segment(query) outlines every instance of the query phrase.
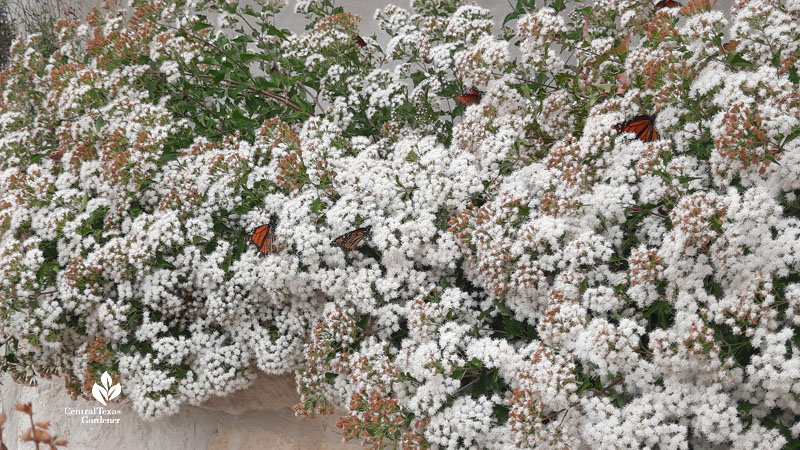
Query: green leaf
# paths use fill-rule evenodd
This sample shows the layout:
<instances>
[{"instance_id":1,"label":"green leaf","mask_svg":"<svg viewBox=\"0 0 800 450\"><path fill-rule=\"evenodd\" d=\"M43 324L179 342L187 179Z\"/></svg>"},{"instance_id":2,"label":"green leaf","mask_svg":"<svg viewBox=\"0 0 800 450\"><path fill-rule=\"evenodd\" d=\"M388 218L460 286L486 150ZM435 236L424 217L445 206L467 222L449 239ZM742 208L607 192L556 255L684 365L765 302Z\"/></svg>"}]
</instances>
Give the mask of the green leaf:
<instances>
[{"instance_id":1,"label":"green leaf","mask_svg":"<svg viewBox=\"0 0 800 450\"><path fill-rule=\"evenodd\" d=\"M265 91L269 91L273 89L277 89L281 86L281 81L279 77L273 78L254 78L254 86L258 89Z\"/></svg>"},{"instance_id":2,"label":"green leaf","mask_svg":"<svg viewBox=\"0 0 800 450\"><path fill-rule=\"evenodd\" d=\"M38 268L36 272L36 276L37 282L44 285L48 285L55 281L56 277L59 267L58 261L54 260L50 261L47 261Z\"/></svg>"},{"instance_id":3,"label":"green leaf","mask_svg":"<svg viewBox=\"0 0 800 450\"><path fill-rule=\"evenodd\" d=\"M234 108L231 112L231 114L232 118L238 121L252 121L248 118L247 118L239 108Z\"/></svg>"},{"instance_id":4,"label":"green leaf","mask_svg":"<svg viewBox=\"0 0 800 450\"><path fill-rule=\"evenodd\" d=\"M574 30L565 34L565 36L568 40L572 41L576 41L581 39L583 32L581 29L574 29Z\"/></svg>"},{"instance_id":5,"label":"green leaf","mask_svg":"<svg viewBox=\"0 0 800 450\"><path fill-rule=\"evenodd\" d=\"M185 378L190 368L188 365L183 364L179 366L170 371L168 375L174 378L181 379Z\"/></svg>"},{"instance_id":6,"label":"green leaf","mask_svg":"<svg viewBox=\"0 0 800 450\"><path fill-rule=\"evenodd\" d=\"M135 203L132 203L129 209L129 216L133 219L134 219L140 215L143 211L140 204L137 202L133 202Z\"/></svg>"},{"instance_id":7,"label":"green leaf","mask_svg":"<svg viewBox=\"0 0 800 450\"><path fill-rule=\"evenodd\" d=\"M195 31L199 31L208 28L212 26L210 23L203 21L197 21L192 24L192 30ZM201 17L203 16L198 16Z\"/></svg>"},{"instance_id":8,"label":"green leaf","mask_svg":"<svg viewBox=\"0 0 800 450\"><path fill-rule=\"evenodd\" d=\"M477 320L480 321L486 318L495 308L495 306L492 306L487 309L481 312L478 317Z\"/></svg>"},{"instance_id":9,"label":"green leaf","mask_svg":"<svg viewBox=\"0 0 800 450\"><path fill-rule=\"evenodd\" d=\"M221 83L224 78L226 73L224 71L218 70L209 70L209 73L214 77L213 79L215 84L217 84Z\"/></svg>"},{"instance_id":10,"label":"green leaf","mask_svg":"<svg viewBox=\"0 0 800 450\"><path fill-rule=\"evenodd\" d=\"M780 165L780 164L777 160L773 154L769 153L765 153L761 155L761 159L763 160L767 160L778 165Z\"/></svg>"},{"instance_id":11,"label":"green leaf","mask_svg":"<svg viewBox=\"0 0 800 450\"><path fill-rule=\"evenodd\" d=\"M175 266L171 263L165 260L163 254L159 252L156 255L156 257L155 261L153 265L156 267L161 268L171 269L171 270L175 269Z\"/></svg>"},{"instance_id":12,"label":"green leaf","mask_svg":"<svg viewBox=\"0 0 800 450\"><path fill-rule=\"evenodd\" d=\"M738 408L741 413L745 415L749 414L756 405L757 404L753 404L746 402L741 402L738 404Z\"/></svg>"},{"instance_id":13,"label":"green leaf","mask_svg":"<svg viewBox=\"0 0 800 450\"><path fill-rule=\"evenodd\" d=\"M411 74L411 79L412 77L413 84L415 87L421 83L421 82L427 78L427 75L423 72L419 71Z\"/></svg>"},{"instance_id":14,"label":"green leaf","mask_svg":"<svg viewBox=\"0 0 800 450\"><path fill-rule=\"evenodd\" d=\"M520 92L525 98L530 99L532 98L532 93L530 88L528 84L522 84L518 85L518 88Z\"/></svg>"},{"instance_id":15,"label":"green leaf","mask_svg":"<svg viewBox=\"0 0 800 450\"><path fill-rule=\"evenodd\" d=\"M226 225L221 218L215 218L213 222L213 229L215 233L219 235L224 234L228 234L233 233L233 230Z\"/></svg>"},{"instance_id":16,"label":"green leaf","mask_svg":"<svg viewBox=\"0 0 800 450\"><path fill-rule=\"evenodd\" d=\"M238 3L234 2L229 2L231 3L225 2L221 2L221 5L224 10L229 13L233 15L237 14L237 7Z\"/></svg>"},{"instance_id":17,"label":"green leaf","mask_svg":"<svg viewBox=\"0 0 800 450\"><path fill-rule=\"evenodd\" d=\"M252 16L258 18L260 17L260 14L253 10L252 6L248 4L249 5L245 5L244 10L244 14Z\"/></svg>"},{"instance_id":18,"label":"green leaf","mask_svg":"<svg viewBox=\"0 0 800 450\"><path fill-rule=\"evenodd\" d=\"M84 222L84 226L80 227L78 231L83 236L87 236L92 233L102 231L104 224L104 219L107 212L107 208L103 207L95 210L91 213L89 218L88 223Z\"/></svg>"},{"instance_id":19,"label":"green leaf","mask_svg":"<svg viewBox=\"0 0 800 450\"><path fill-rule=\"evenodd\" d=\"M497 404L493 406L493 415L497 418L498 424L502 425L507 422L510 409L505 406Z\"/></svg>"},{"instance_id":20,"label":"green leaf","mask_svg":"<svg viewBox=\"0 0 800 450\"><path fill-rule=\"evenodd\" d=\"M731 53L728 58L728 62L731 66L735 67L744 68L754 68L755 66L751 61L746 60L738 53Z\"/></svg>"},{"instance_id":21,"label":"green leaf","mask_svg":"<svg viewBox=\"0 0 800 450\"><path fill-rule=\"evenodd\" d=\"M507 316L513 316L513 313L501 302L495 302L495 306L502 315Z\"/></svg>"},{"instance_id":22,"label":"green leaf","mask_svg":"<svg viewBox=\"0 0 800 450\"><path fill-rule=\"evenodd\" d=\"M671 304L664 300L659 299L650 304L643 312L643 316L648 319L648 330L652 330L656 328L667 328L674 322L674 311Z\"/></svg>"},{"instance_id":23,"label":"green leaf","mask_svg":"<svg viewBox=\"0 0 800 450\"><path fill-rule=\"evenodd\" d=\"M792 141L799 136L800 136L800 128L798 128L794 130L786 137L785 137L781 143L781 145L784 145Z\"/></svg>"},{"instance_id":24,"label":"green leaf","mask_svg":"<svg viewBox=\"0 0 800 450\"><path fill-rule=\"evenodd\" d=\"M267 25L267 34L271 36L275 36L281 39L281 40L285 40L287 35L288 31L281 30L271 25Z\"/></svg>"},{"instance_id":25,"label":"green leaf","mask_svg":"<svg viewBox=\"0 0 800 450\"><path fill-rule=\"evenodd\" d=\"M503 317L503 327L507 334L507 338L510 340L520 336L525 336L525 331L524 324L512 318L508 317Z\"/></svg>"},{"instance_id":26,"label":"green leaf","mask_svg":"<svg viewBox=\"0 0 800 450\"><path fill-rule=\"evenodd\" d=\"M657 169L652 171L654 174L659 176L666 184L670 184L672 180L672 177L666 172L662 170L657 170Z\"/></svg>"},{"instance_id":27,"label":"green leaf","mask_svg":"<svg viewBox=\"0 0 800 450\"><path fill-rule=\"evenodd\" d=\"M312 202L311 208L311 212L316 214L320 212L327 207L327 203L322 200L319 197Z\"/></svg>"}]
</instances>

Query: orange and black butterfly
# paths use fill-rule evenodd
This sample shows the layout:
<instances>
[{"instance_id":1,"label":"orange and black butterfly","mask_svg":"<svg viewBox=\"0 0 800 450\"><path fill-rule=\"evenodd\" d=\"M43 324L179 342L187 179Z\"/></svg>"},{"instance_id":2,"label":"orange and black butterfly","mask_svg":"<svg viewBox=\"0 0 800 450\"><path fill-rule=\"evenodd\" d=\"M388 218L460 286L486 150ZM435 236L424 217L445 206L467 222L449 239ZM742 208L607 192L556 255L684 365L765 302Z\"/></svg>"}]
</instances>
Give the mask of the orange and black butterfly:
<instances>
[{"instance_id":1,"label":"orange and black butterfly","mask_svg":"<svg viewBox=\"0 0 800 450\"><path fill-rule=\"evenodd\" d=\"M672 0L661 0L655 4L655 9L668 8L681 7L684 6L680 3L676 1Z\"/></svg>"},{"instance_id":2,"label":"orange and black butterfly","mask_svg":"<svg viewBox=\"0 0 800 450\"><path fill-rule=\"evenodd\" d=\"M275 231L277 224L273 219L267 224L259 226L255 229L250 237L250 241L254 243L262 256L265 254L275 252Z\"/></svg>"},{"instance_id":3,"label":"orange and black butterfly","mask_svg":"<svg viewBox=\"0 0 800 450\"><path fill-rule=\"evenodd\" d=\"M482 96L478 90L474 88L470 88L465 92L467 93L455 95L455 99L461 104L466 107L471 105L478 104L480 101Z\"/></svg>"},{"instance_id":4,"label":"orange and black butterfly","mask_svg":"<svg viewBox=\"0 0 800 450\"><path fill-rule=\"evenodd\" d=\"M354 35L353 39L356 45L360 48L362 48L366 46L367 45L363 38L362 37L358 35Z\"/></svg>"},{"instance_id":5,"label":"orange and black butterfly","mask_svg":"<svg viewBox=\"0 0 800 450\"><path fill-rule=\"evenodd\" d=\"M732 40L728 42L723 44L722 47L725 53L731 52L735 51L738 46L740 42L737 40Z\"/></svg>"},{"instance_id":6,"label":"orange and black butterfly","mask_svg":"<svg viewBox=\"0 0 800 450\"><path fill-rule=\"evenodd\" d=\"M359 228L348 232L338 237L331 242L331 246L340 248L346 251L350 251L356 248L356 247L363 239L366 235L371 234L371 226L366 226L368 227Z\"/></svg>"},{"instance_id":7,"label":"orange and black butterfly","mask_svg":"<svg viewBox=\"0 0 800 450\"><path fill-rule=\"evenodd\" d=\"M636 135L636 138L644 142L651 142L659 139L659 135L655 126L655 117L648 115L636 115L633 119L616 125L615 130L619 133L632 133Z\"/></svg>"}]
</instances>

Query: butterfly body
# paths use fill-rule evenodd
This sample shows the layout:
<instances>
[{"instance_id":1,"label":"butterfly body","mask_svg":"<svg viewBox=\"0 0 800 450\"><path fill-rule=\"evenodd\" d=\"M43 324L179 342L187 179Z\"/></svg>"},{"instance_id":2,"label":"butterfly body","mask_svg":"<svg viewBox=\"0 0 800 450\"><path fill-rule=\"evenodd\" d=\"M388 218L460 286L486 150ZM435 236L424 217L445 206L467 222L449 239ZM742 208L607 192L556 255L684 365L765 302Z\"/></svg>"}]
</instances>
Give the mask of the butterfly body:
<instances>
[{"instance_id":1,"label":"butterfly body","mask_svg":"<svg viewBox=\"0 0 800 450\"><path fill-rule=\"evenodd\" d=\"M636 135L636 138L644 142L651 142L659 139L659 135L655 126L655 118L652 116L644 114L646 115L638 115L628 121L616 125L615 130L619 133L632 133Z\"/></svg>"},{"instance_id":2,"label":"butterfly body","mask_svg":"<svg viewBox=\"0 0 800 450\"><path fill-rule=\"evenodd\" d=\"M338 237L331 242L331 247L338 247L346 251L350 251L356 248L366 235L371 234L371 226L367 226L350 231Z\"/></svg>"},{"instance_id":3,"label":"butterfly body","mask_svg":"<svg viewBox=\"0 0 800 450\"><path fill-rule=\"evenodd\" d=\"M681 7L684 6L680 3L676 1L672 0L661 0L655 4L655 9L668 8Z\"/></svg>"},{"instance_id":4,"label":"butterfly body","mask_svg":"<svg viewBox=\"0 0 800 450\"><path fill-rule=\"evenodd\" d=\"M459 94L455 95L455 100L461 104L466 107L472 105L480 103L482 97L480 93L477 89L473 88L468 88L464 94Z\"/></svg>"},{"instance_id":5,"label":"butterfly body","mask_svg":"<svg viewBox=\"0 0 800 450\"><path fill-rule=\"evenodd\" d=\"M271 220L268 224L258 226L253 232L250 237L250 241L256 245L257 249L261 256L266 254L275 252L275 230L277 225L276 221Z\"/></svg>"},{"instance_id":6,"label":"butterfly body","mask_svg":"<svg viewBox=\"0 0 800 450\"><path fill-rule=\"evenodd\" d=\"M363 48L367 45L363 38L359 35L354 35L353 39L355 43L359 48Z\"/></svg>"}]
</instances>

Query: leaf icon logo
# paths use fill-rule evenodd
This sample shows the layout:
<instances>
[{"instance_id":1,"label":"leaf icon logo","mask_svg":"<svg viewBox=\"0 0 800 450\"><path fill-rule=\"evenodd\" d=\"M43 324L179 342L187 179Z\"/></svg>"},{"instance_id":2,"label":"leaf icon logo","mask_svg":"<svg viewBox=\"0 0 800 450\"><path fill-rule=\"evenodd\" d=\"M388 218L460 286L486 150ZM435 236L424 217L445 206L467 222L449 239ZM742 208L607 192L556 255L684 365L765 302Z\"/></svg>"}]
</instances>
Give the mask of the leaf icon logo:
<instances>
[{"instance_id":1,"label":"leaf icon logo","mask_svg":"<svg viewBox=\"0 0 800 450\"><path fill-rule=\"evenodd\" d=\"M101 377L101 382L102 386L96 383L93 385L92 392L93 397L105 406L107 406L107 402L119 396L121 392L121 385L118 383L112 386L112 377L106 372L104 372Z\"/></svg>"}]
</instances>

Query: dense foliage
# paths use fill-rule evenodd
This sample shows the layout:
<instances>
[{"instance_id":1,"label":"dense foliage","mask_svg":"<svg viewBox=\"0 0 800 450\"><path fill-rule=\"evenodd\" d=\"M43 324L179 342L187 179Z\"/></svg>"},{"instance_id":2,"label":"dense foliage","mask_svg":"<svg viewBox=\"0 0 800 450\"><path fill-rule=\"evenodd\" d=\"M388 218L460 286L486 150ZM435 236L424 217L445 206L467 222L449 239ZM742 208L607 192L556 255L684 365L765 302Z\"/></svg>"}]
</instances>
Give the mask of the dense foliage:
<instances>
[{"instance_id":1,"label":"dense foliage","mask_svg":"<svg viewBox=\"0 0 800 450\"><path fill-rule=\"evenodd\" d=\"M638 0L584 2L519 0L500 28L486 9L453 0L414 0L409 10L390 5L375 14L389 44L358 34L358 18L324 0L300 0L295 9L308 18L307 32L296 35L274 24L283 1L237 2L134 1L127 12L110 3L81 20L59 20L54 51L36 35L14 46L11 64L0 77L0 337L4 343L0 368L21 382L61 375L73 394L86 396L103 371L124 384L123 395L143 418L153 419L247 387L257 373L296 373L302 416L344 409L339 424L346 436L376 447L431 448L799 448L800 432L800 0L737 0L727 16L704 0L669 9ZM639 114L653 114L660 139L645 143L615 126ZM252 229L275 219L275 251L262 256L247 240ZM369 224L372 233L351 253L330 245L332 238ZM453 99L474 89L482 95L466 107Z\"/></svg>"}]
</instances>

